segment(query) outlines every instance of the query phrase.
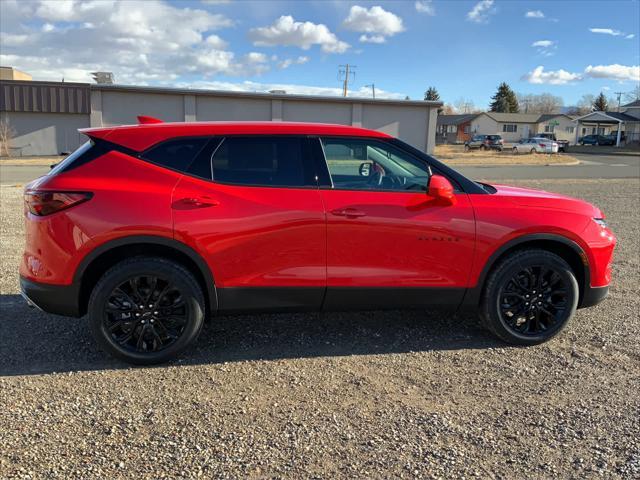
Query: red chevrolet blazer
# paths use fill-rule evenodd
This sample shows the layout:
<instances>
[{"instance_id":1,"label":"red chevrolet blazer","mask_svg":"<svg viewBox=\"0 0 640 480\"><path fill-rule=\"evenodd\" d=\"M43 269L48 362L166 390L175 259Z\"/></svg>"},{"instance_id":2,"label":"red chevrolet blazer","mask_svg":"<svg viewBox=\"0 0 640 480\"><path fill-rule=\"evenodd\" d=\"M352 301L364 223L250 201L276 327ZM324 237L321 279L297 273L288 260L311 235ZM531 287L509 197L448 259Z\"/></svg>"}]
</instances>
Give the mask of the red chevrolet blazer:
<instances>
[{"instance_id":1,"label":"red chevrolet blazer","mask_svg":"<svg viewBox=\"0 0 640 480\"><path fill-rule=\"evenodd\" d=\"M607 295L615 237L606 225L602 211L583 201L543 191L474 182L428 155L385 133L347 126L297 123L163 123L143 117L139 125L85 129L90 140L49 172L25 187L26 246L20 268L22 293L30 304L50 313L79 317L86 314L98 345L115 356L131 363L148 364L170 360L195 341L206 318L220 313L243 312L448 307L454 310L468 306L478 311L484 324L501 339L519 345L537 344L557 335L578 308L594 305Z\"/></svg>"}]
</instances>

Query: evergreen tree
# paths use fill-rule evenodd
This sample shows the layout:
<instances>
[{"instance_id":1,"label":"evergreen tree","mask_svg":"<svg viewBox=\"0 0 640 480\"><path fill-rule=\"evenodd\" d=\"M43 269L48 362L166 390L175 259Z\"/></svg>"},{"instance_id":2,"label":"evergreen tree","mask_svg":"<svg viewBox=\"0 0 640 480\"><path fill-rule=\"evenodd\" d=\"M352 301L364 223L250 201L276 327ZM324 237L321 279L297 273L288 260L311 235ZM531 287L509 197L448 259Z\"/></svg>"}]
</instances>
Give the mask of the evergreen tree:
<instances>
[{"instance_id":1,"label":"evergreen tree","mask_svg":"<svg viewBox=\"0 0 640 480\"><path fill-rule=\"evenodd\" d=\"M499 85L496 94L492 97L492 101L490 105L490 111L505 113L518 113L519 111L518 103L516 95L510 87L504 82Z\"/></svg>"},{"instance_id":2,"label":"evergreen tree","mask_svg":"<svg viewBox=\"0 0 640 480\"><path fill-rule=\"evenodd\" d=\"M604 94L601 92L596 98L593 103L593 106L596 111L606 111L608 108L608 103L606 98Z\"/></svg>"},{"instance_id":3,"label":"evergreen tree","mask_svg":"<svg viewBox=\"0 0 640 480\"><path fill-rule=\"evenodd\" d=\"M439 101L440 99L439 93L437 91L435 87L430 86L424 95L424 100L427 101Z\"/></svg>"}]
</instances>

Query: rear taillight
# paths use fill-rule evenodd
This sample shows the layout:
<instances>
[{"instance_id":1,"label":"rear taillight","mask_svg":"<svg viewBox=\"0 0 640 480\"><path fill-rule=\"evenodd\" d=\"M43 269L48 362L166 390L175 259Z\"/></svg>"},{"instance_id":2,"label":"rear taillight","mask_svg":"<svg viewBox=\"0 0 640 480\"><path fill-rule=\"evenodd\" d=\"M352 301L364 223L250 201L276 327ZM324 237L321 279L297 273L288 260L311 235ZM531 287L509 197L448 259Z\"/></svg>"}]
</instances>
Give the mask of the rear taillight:
<instances>
[{"instance_id":1,"label":"rear taillight","mask_svg":"<svg viewBox=\"0 0 640 480\"><path fill-rule=\"evenodd\" d=\"M541 143L538 145L542 148L546 148L546 145Z\"/></svg>"},{"instance_id":2,"label":"rear taillight","mask_svg":"<svg viewBox=\"0 0 640 480\"><path fill-rule=\"evenodd\" d=\"M46 216L82 203L90 199L94 194L87 192L67 192L37 191L31 190L24 193L25 207L31 214L39 216Z\"/></svg>"}]
</instances>

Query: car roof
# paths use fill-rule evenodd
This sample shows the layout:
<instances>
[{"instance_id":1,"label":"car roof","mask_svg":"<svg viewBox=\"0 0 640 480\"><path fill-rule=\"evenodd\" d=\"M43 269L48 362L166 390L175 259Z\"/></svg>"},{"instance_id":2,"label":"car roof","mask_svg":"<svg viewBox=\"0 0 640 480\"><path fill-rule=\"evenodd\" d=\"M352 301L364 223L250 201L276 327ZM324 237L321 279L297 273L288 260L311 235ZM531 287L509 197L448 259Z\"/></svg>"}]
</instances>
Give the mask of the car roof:
<instances>
[{"instance_id":1,"label":"car roof","mask_svg":"<svg viewBox=\"0 0 640 480\"><path fill-rule=\"evenodd\" d=\"M222 135L310 135L367 137L382 138L394 138L389 135L379 131L343 125L318 123L296 122L265 122L166 122L82 129L78 130L94 139L101 139L124 146L137 151L142 151L159 142L170 138L181 137Z\"/></svg>"}]
</instances>

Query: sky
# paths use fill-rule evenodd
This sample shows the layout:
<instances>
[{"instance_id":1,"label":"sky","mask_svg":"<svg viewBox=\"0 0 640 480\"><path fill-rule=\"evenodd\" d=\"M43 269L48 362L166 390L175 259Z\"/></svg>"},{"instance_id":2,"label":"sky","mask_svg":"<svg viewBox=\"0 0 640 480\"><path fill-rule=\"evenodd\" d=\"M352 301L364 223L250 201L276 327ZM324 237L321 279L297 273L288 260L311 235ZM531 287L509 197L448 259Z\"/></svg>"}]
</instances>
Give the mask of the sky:
<instances>
[{"instance_id":1,"label":"sky","mask_svg":"<svg viewBox=\"0 0 640 480\"><path fill-rule=\"evenodd\" d=\"M118 84L127 84L258 91L281 89L294 94L341 95L340 65L354 65L355 77L351 79L350 96L371 96L371 84L375 84L377 98L421 99L428 86L436 86L442 100L453 103L462 97L484 109L501 81L507 82L516 92L536 94L547 92L563 97L565 105L574 105L583 94L630 92L640 83L640 4L639 0L561 1L488 0L472 1L396 1L137 0L0 0L0 65L14 67L32 74L35 80L57 80L91 82L90 71L112 71Z\"/></svg>"}]
</instances>

